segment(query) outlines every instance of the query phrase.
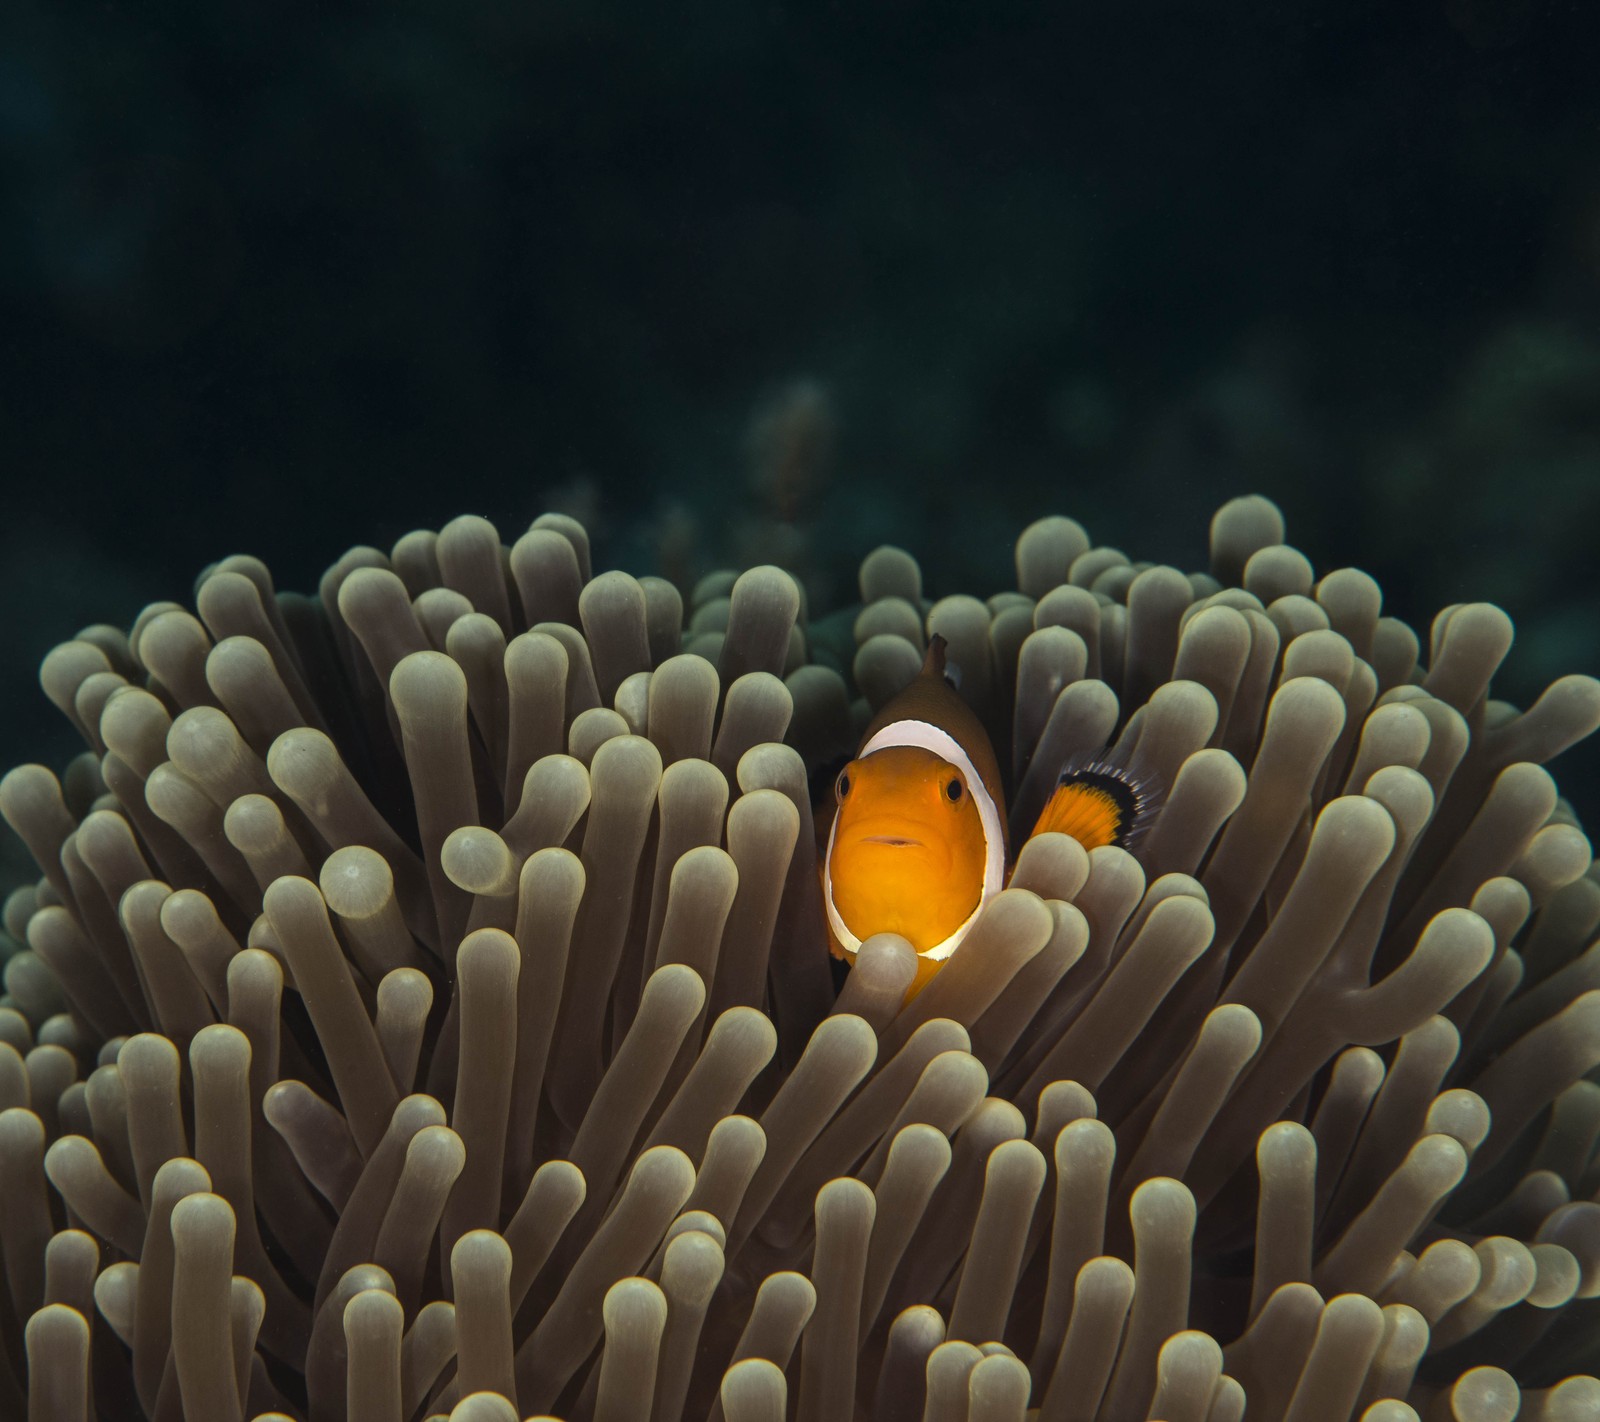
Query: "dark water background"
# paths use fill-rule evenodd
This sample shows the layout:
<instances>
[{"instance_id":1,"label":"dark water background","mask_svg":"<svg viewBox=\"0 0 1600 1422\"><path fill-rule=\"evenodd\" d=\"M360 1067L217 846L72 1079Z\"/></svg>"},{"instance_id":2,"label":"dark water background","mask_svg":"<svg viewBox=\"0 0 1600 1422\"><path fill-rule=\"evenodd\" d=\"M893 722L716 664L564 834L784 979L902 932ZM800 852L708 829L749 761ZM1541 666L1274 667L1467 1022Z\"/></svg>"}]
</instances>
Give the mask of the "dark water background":
<instances>
[{"instance_id":1,"label":"dark water background","mask_svg":"<svg viewBox=\"0 0 1600 1422\"><path fill-rule=\"evenodd\" d=\"M14 0L0 8L0 760L64 760L73 747L33 680L39 654L88 621L127 622L145 601L185 595L202 565L227 551L259 553L286 587L307 587L341 550L474 510L512 536L549 505L592 520L603 564L684 574L781 549L823 598L847 599L859 555L884 539L916 551L934 594L1004 586L1015 531L1041 512L1068 512L1133 556L1201 567L1209 512L1233 493L1268 493L1320 570L1355 563L1381 579L1390 609L1423 628L1440 605L1484 597L1507 607L1520 632L1500 693L1523 703L1555 674L1600 671L1600 9L1584 0L1229 0L1190 4L628 3L510 0L317 5ZM799 409L825 449L816 483L773 489L760 413ZM1600 819L1600 756L1589 750L1557 767L1566 793Z\"/></svg>"}]
</instances>

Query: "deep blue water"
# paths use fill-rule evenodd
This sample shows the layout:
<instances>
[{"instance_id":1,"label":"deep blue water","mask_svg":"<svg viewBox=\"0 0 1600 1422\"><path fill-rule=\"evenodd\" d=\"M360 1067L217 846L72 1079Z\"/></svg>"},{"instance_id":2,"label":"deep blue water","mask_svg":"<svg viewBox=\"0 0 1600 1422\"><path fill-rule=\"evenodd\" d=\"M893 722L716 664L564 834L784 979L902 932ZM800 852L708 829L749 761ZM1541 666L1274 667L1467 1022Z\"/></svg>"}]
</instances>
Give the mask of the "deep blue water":
<instances>
[{"instance_id":1,"label":"deep blue water","mask_svg":"<svg viewBox=\"0 0 1600 1422\"><path fill-rule=\"evenodd\" d=\"M1593 79L1600 13L1581 0L1263 0L1210 4L616 4L514 0L261 6L22 0L0 8L0 601L0 760L63 756L69 747L31 677L41 651L89 620L127 621L144 601L185 594L197 569L224 551L260 553L286 586L307 586L342 548L480 511L513 533L551 503L592 516L605 563L689 573L780 541L823 596L846 597L860 553L886 538L916 551L935 593L1002 586L1014 532L1040 512L1068 512L1132 555L1200 566L1209 511L1240 491L1270 494L1319 568L1355 563L1381 578L1393 610L1422 625L1442 604L1486 597L1507 606L1522 629L1504 692L1522 702L1559 672L1600 668L1600 88ZM833 432L825 480L774 499L750 425L802 381ZM1600 814L1600 757L1589 751L1557 771L1592 823Z\"/></svg>"}]
</instances>

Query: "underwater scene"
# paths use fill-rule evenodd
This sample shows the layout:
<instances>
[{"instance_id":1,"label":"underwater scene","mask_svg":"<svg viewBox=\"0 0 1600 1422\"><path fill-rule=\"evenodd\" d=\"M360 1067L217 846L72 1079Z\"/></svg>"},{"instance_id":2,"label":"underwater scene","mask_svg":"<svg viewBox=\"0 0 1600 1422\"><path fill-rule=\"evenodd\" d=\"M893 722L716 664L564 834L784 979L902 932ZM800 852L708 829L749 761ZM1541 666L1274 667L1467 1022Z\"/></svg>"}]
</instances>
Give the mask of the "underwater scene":
<instances>
[{"instance_id":1,"label":"underwater scene","mask_svg":"<svg viewBox=\"0 0 1600 1422\"><path fill-rule=\"evenodd\" d=\"M90 1422L1600 1422L1600 884L1589 837L1600 799L1600 10L1559 0L1237 0L1133 6L461 0L265 8L27 0L0 8L0 426L6 446L0 538L0 1420Z\"/></svg>"}]
</instances>

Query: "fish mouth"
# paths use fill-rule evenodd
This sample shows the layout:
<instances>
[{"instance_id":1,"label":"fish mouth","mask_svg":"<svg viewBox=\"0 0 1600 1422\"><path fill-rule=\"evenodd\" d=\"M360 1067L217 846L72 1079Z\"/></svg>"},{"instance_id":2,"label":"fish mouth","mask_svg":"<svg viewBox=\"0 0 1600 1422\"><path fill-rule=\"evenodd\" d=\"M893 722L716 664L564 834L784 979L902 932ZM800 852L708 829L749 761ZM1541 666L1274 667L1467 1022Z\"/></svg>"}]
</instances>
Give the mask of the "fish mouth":
<instances>
[{"instance_id":1,"label":"fish mouth","mask_svg":"<svg viewBox=\"0 0 1600 1422\"><path fill-rule=\"evenodd\" d=\"M879 844L894 847L921 847L922 843L919 839L892 835L869 835L861 838L858 842L866 844Z\"/></svg>"}]
</instances>

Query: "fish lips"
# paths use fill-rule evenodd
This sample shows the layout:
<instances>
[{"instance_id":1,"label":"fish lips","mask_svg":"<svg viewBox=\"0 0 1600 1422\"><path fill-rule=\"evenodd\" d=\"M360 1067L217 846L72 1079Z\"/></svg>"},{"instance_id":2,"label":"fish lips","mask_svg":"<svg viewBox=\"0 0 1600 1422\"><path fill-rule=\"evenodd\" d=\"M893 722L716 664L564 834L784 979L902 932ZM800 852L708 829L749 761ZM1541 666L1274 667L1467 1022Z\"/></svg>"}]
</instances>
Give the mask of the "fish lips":
<instances>
[{"instance_id":1,"label":"fish lips","mask_svg":"<svg viewBox=\"0 0 1600 1422\"><path fill-rule=\"evenodd\" d=\"M850 832L841 842L850 852L862 855L866 860L883 866L903 859L907 868L914 862L920 862L930 873L946 873L951 865L951 848L936 836L917 835L914 827L903 824L885 824L881 822L874 824L869 822Z\"/></svg>"}]
</instances>

